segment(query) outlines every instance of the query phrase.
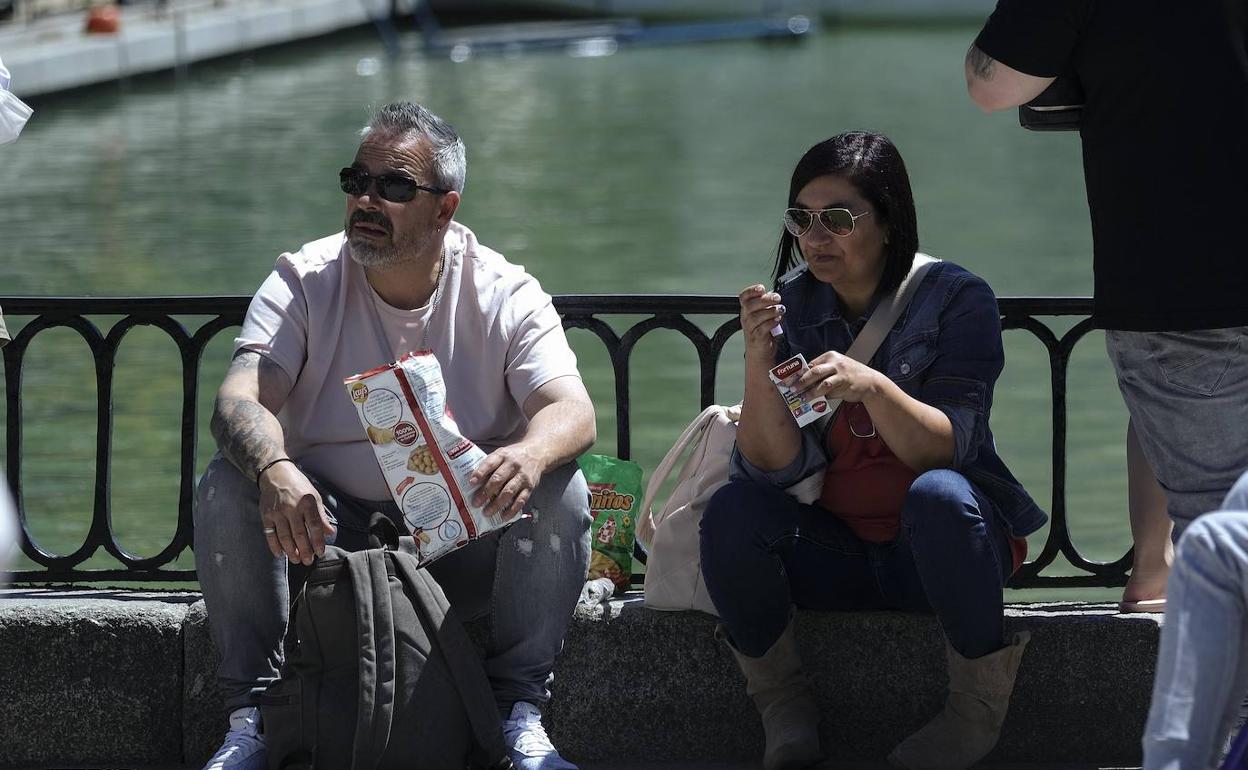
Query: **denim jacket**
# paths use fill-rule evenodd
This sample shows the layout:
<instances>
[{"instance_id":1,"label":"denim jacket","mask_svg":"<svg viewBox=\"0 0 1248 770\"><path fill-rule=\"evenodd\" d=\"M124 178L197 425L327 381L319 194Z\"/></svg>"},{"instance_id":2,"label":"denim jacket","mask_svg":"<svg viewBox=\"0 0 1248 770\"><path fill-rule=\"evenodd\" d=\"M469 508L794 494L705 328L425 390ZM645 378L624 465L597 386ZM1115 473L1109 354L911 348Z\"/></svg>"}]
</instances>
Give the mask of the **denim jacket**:
<instances>
[{"instance_id":1,"label":"denim jacket","mask_svg":"<svg viewBox=\"0 0 1248 770\"><path fill-rule=\"evenodd\" d=\"M989 424L994 384L1005 365L999 312L993 292L984 281L958 265L940 261L929 270L915 294L870 361L871 367L884 373L908 395L945 413L952 423L955 451L950 468L961 473L996 505L1010 534L1021 538L1041 528L1048 518L998 457ZM842 316L833 288L806 272L781 288L782 302L788 310L782 321L784 332L777 353L777 363L801 352L808 360L830 350L845 352L867 319L852 324ZM754 467L737 452L733 451L732 476L787 487L821 470L827 463L824 439L813 426L807 426L798 456L785 468L769 472Z\"/></svg>"}]
</instances>

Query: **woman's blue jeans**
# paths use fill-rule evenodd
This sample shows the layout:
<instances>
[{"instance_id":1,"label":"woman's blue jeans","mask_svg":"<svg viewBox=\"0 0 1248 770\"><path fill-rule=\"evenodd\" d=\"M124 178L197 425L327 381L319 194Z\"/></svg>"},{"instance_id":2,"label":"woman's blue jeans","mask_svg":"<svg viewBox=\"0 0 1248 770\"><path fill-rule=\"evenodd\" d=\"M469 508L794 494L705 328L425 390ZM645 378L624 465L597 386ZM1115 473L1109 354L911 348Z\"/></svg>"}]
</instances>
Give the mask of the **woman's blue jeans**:
<instances>
[{"instance_id":1,"label":"woman's blue jeans","mask_svg":"<svg viewBox=\"0 0 1248 770\"><path fill-rule=\"evenodd\" d=\"M952 647L965 658L977 658L1003 648L1003 588L1014 568L1009 540L992 503L961 474L947 469L926 472L913 482L903 506L899 536L892 543L876 544L860 540L847 525L819 506L802 504L777 487L749 481L732 481L712 495L700 524L702 569L708 592L736 648L747 656L760 657L776 642L789 622L792 604L807 609L847 611L889 609L935 613Z\"/></svg>"}]
</instances>

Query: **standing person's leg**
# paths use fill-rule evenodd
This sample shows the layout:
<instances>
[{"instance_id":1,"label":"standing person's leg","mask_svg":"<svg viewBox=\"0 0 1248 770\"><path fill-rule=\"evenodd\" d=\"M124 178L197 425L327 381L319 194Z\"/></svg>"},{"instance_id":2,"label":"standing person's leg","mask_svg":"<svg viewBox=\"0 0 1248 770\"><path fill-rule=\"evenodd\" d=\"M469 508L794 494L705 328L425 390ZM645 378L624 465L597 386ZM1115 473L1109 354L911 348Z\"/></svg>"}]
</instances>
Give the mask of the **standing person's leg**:
<instances>
[{"instance_id":1,"label":"standing person's leg","mask_svg":"<svg viewBox=\"0 0 1248 770\"><path fill-rule=\"evenodd\" d=\"M1248 688L1248 657L1243 650L1248 637L1248 510L1211 513L1195 521L1180 538L1168 588L1170 605L1162 632L1155 685L1143 742L1145 770L1204 770L1214 767Z\"/></svg>"},{"instance_id":2,"label":"standing person's leg","mask_svg":"<svg viewBox=\"0 0 1248 770\"><path fill-rule=\"evenodd\" d=\"M1172 523L1168 514L1165 494L1143 452L1133 423L1129 420L1126 440L1129 518L1133 542L1133 565L1118 608L1123 612L1158 612L1164 610L1166 601L1166 583L1173 558Z\"/></svg>"},{"instance_id":3,"label":"standing person's leg","mask_svg":"<svg viewBox=\"0 0 1248 770\"><path fill-rule=\"evenodd\" d=\"M1009 540L993 505L963 475L949 469L924 472L912 485L902 511L902 531L886 570L884 596L905 609L923 609L928 606L935 611L947 638L949 693L943 712L892 751L888 760L895 766L914 769L969 767L986 755L997 743L1028 635L1020 632L1007 646L1004 637L1003 588L1014 568Z\"/></svg>"},{"instance_id":4,"label":"standing person's leg","mask_svg":"<svg viewBox=\"0 0 1248 770\"><path fill-rule=\"evenodd\" d=\"M490 615L491 634L487 643L485 667L504 721L504 732L519 770L573 768L560 758L541 727L540 710L550 698L549 686L554 665L587 575L590 553L589 489L576 463L569 463L544 475L529 502L534 518L521 520L435 562L428 568L462 618Z\"/></svg>"},{"instance_id":5,"label":"standing person's leg","mask_svg":"<svg viewBox=\"0 0 1248 770\"><path fill-rule=\"evenodd\" d=\"M823 759L818 730L820 714L804 674L796 642L793 605L819 609L878 609L881 600L866 547L845 525L820 507L803 505L776 487L745 481L733 481L718 490L707 504L701 523L701 559L706 588L722 620L721 628L747 681L747 689L762 717L766 742L764 768L803 767Z\"/></svg>"},{"instance_id":6,"label":"standing person's leg","mask_svg":"<svg viewBox=\"0 0 1248 770\"><path fill-rule=\"evenodd\" d=\"M1241 421L1229 417L1248 414L1248 326L1235 328L1181 332L1150 332L1106 331L1107 349L1144 453L1166 495L1176 538L1195 517L1216 509L1248 463L1248 434Z\"/></svg>"}]
</instances>

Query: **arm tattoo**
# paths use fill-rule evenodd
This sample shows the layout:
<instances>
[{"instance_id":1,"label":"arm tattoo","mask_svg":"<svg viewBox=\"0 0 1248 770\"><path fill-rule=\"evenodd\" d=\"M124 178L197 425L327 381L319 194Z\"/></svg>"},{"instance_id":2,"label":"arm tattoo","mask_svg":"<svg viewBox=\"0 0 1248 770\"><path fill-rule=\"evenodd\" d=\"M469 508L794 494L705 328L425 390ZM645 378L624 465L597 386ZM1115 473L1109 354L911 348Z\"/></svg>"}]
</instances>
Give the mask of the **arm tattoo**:
<instances>
[{"instance_id":1,"label":"arm tattoo","mask_svg":"<svg viewBox=\"0 0 1248 770\"><path fill-rule=\"evenodd\" d=\"M235 370L258 369L262 358L260 354L247 350L241 350L233 359L230 366L230 370Z\"/></svg>"},{"instance_id":2,"label":"arm tattoo","mask_svg":"<svg viewBox=\"0 0 1248 770\"><path fill-rule=\"evenodd\" d=\"M978 79L986 81L992 80L995 74L995 60L990 56L985 53L973 44L968 51L966 59L973 73Z\"/></svg>"},{"instance_id":3,"label":"arm tattoo","mask_svg":"<svg viewBox=\"0 0 1248 770\"><path fill-rule=\"evenodd\" d=\"M254 401L229 398L218 398L211 424L212 432L223 455L245 474L254 479L257 471L270 461L284 455L282 443L272 435L276 420L270 412Z\"/></svg>"},{"instance_id":4,"label":"arm tattoo","mask_svg":"<svg viewBox=\"0 0 1248 770\"><path fill-rule=\"evenodd\" d=\"M262 405L250 399L218 396L210 424L210 429L222 453L244 474L254 479L258 470L276 458L284 456L284 442L281 427L272 413ZM230 369L231 373L246 369L257 369L260 365L261 355L243 352L232 361Z\"/></svg>"}]
</instances>

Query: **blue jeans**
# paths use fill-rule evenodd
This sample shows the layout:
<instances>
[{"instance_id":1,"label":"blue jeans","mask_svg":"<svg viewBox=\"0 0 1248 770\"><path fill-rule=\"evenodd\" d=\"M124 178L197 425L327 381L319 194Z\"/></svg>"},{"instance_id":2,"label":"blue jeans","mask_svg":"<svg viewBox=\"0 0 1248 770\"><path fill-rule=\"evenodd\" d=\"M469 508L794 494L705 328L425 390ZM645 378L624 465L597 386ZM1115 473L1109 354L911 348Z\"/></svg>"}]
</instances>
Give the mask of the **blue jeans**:
<instances>
[{"instance_id":1,"label":"blue jeans","mask_svg":"<svg viewBox=\"0 0 1248 770\"><path fill-rule=\"evenodd\" d=\"M1118 382L1145 455L1166 495L1176 538L1199 515L1218 509L1236 480L1248 465L1248 435L1241 416L1248 414L1248 326L1222 329L1164 332L1106 331L1107 351L1117 373Z\"/></svg>"},{"instance_id":2,"label":"blue jeans","mask_svg":"<svg viewBox=\"0 0 1248 770\"><path fill-rule=\"evenodd\" d=\"M427 567L463 620L489 616L491 632L485 650L485 668L500 708L521 700L540 705L548 701L553 665L586 577L590 555L588 489L575 462L545 474L529 502L536 515L489 534ZM271 556L261 530L258 487L218 454L210 463L198 486L194 518L196 567L209 616L210 634L222 657L218 673L227 711L254 704L259 689L277 676L289 609L287 561ZM393 501L364 501L349 497L314 479L327 509L339 526L334 544L351 551L366 547L368 518L376 510L402 522Z\"/></svg>"},{"instance_id":3,"label":"blue jeans","mask_svg":"<svg viewBox=\"0 0 1248 770\"><path fill-rule=\"evenodd\" d=\"M992 503L961 474L947 469L925 472L912 484L903 506L899 536L892 543L876 544L861 540L844 523L819 506L802 504L777 487L749 481L732 481L711 497L701 523L701 559L706 588L735 647L747 656L761 657L778 639L790 620L790 607L844 611L889 609L936 613L950 644L965 658L981 657L1004 647L1003 587L1014 569L1009 542Z\"/></svg>"},{"instance_id":4,"label":"blue jeans","mask_svg":"<svg viewBox=\"0 0 1248 770\"><path fill-rule=\"evenodd\" d=\"M1248 566L1248 474L1243 475L1227 497L1222 512L1206 514L1191 524L1179 540L1167 590L1167 610L1162 632L1154 690L1143 742L1145 770L1207 770L1216 766L1222 749L1248 691Z\"/></svg>"}]
</instances>

